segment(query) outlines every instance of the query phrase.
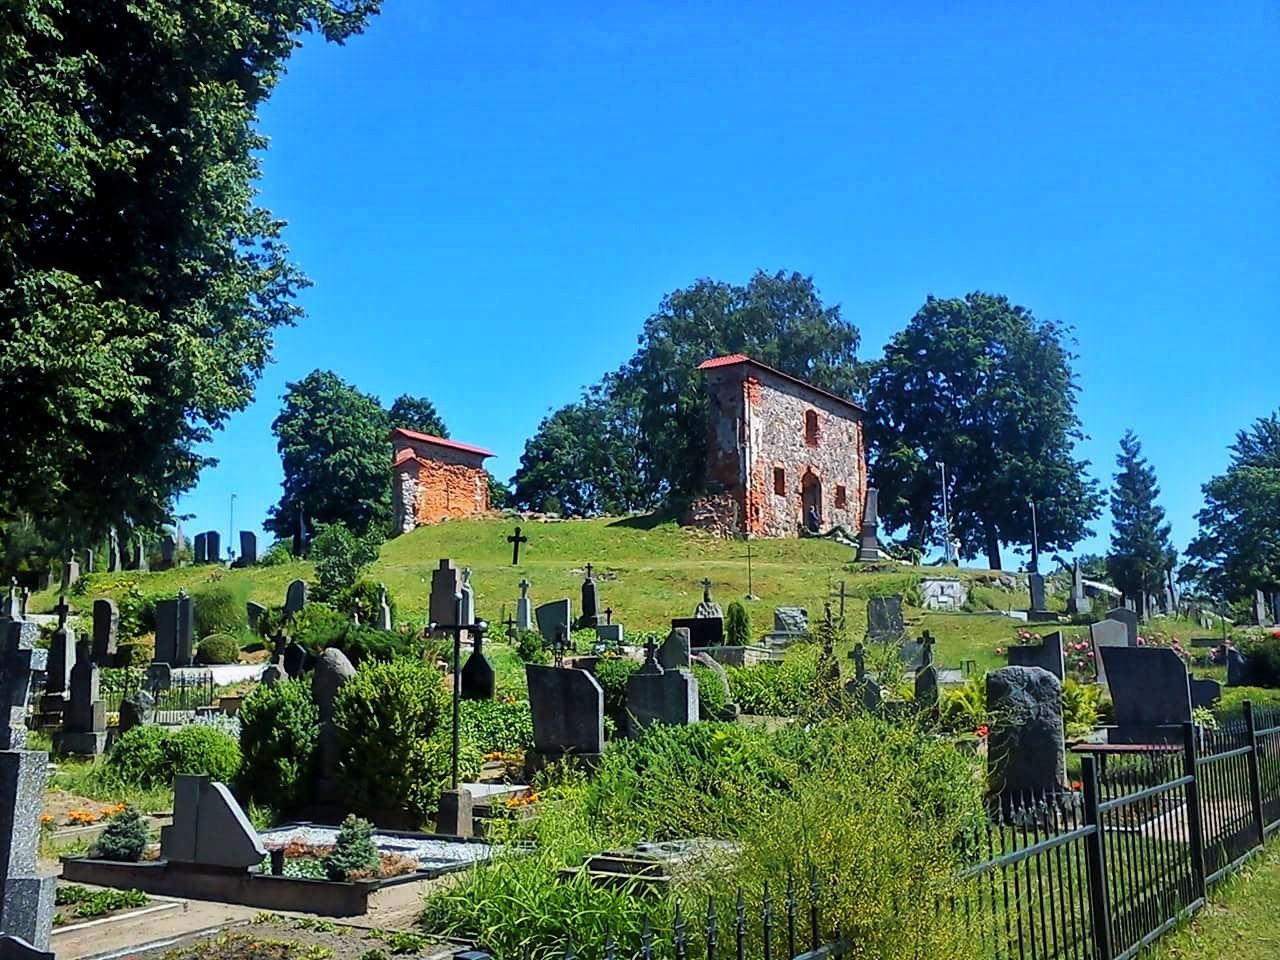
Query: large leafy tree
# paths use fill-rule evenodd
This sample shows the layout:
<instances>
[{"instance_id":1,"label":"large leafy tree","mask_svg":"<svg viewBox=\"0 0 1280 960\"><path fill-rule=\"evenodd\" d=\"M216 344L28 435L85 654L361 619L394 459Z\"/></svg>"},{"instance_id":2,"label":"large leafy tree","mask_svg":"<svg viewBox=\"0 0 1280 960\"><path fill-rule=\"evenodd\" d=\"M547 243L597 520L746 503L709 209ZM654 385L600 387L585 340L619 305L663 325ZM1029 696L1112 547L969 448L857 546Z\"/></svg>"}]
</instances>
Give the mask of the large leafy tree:
<instances>
[{"instance_id":1,"label":"large leafy tree","mask_svg":"<svg viewBox=\"0 0 1280 960\"><path fill-rule=\"evenodd\" d=\"M389 421L392 428L396 427L443 438L449 438L449 433L444 421L431 401L424 397L414 397L406 394L399 397L393 402L388 412Z\"/></svg>"},{"instance_id":2,"label":"large leafy tree","mask_svg":"<svg viewBox=\"0 0 1280 960\"><path fill-rule=\"evenodd\" d=\"M1154 470L1142 455L1140 442L1132 431L1127 431L1121 440L1116 462L1118 468L1110 495L1113 529L1106 567L1111 582L1129 598L1137 601L1141 596L1154 594L1163 588L1177 555L1170 540L1171 527L1165 520L1165 511L1156 503L1160 492Z\"/></svg>"},{"instance_id":3,"label":"large leafy tree","mask_svg":"<svg viewBox=\"0 0 1280 960\"><path fill-rule=\"evenodd\" d=\"M1186 550L1190 561L1181 574L1210 596L1223 600L1242 600L1258 589L1270 592L1280 591L1280 411L1255 422L1249 429L1240 431L1230 449L1232 456L1226 471L1203 485L1205 505L1198 515L1199 533Z\"/></svg>"},{"instance_id":4,"label":"large leafy tree","mask_svg":"<svg viewBox=\"0 0 1280 960\"><path fill-rule=\"evenodd\" d=\"M824 306L811 278L798 274L757 272L744 286L704 279L666 295L644 325L635 355L619 370L607 376L581 399L546 418L528 443L515 481L517 503L537 507L550 497L571 513L591 513L606 509L636 509L696 495L704 482L707 430L705 388L695 368L708 357L740 352L840 395L852 396L860 383L861 369L855 358L860 333L841 317L839 306Z\"/></svg>"},{"instance_id":5,"label":"large leafy tree","mask_svg":"<svg viewBox=\"0 0 1280 960\"><path fill-rule=\"evenodd\" d=\"M363 393L331 372L315 370L301 381L288 384L282 411L272 424L284 471L283 492L279 503L272 508L264 526L281 537L292 535L298 528L300 515L310 525L341 523L358 534L367 531L371 523L385 522L390 517L390 487L391 451L388 416L375 397Z\"/></svg>"},{"instance_id":6,"label":"large leafy tree","mask_svg":"<svg viewBox=\"0 0 1280 960\"><path fill-rule=\"evenodd\" d=\"M1074 442L1083 437L1075 410L1077 387L1065 342L1067 331L1001 296L976 292L957 300L929 297L904 330L891 339L873 373L868 398L874 481L880 492L880 513L891 529L905 527L912 543L923 545L943 512L939 463L946 463L952 526L966 558L985 553L993 570L1001 567L1001 544L1031 544L1033 523L1030 504L1034 501L1040 549L1065 550L1091 533L1086 524L1100 513L1096 485L1084 472L1088 462L1073 457Z\"/></svg>"},{"instance_id":7,"label":"large leafy tree","mask_svg":"<svg viewBox=\"0 0 1280 960\"><path fill-rule=\"evenodd\" d=\"M305 31L339 42L363 28L381 0L168 0L164 2L13 0L0 5L0 343L0 445L6 455L0 475L0 514L57 515L88 536L120 521L153 524L163 520L174 494L191 486L206 460L195 450L231 413L246 406L273 346L273 331L298 316L294 296L303 282L281 242L282 224L256 202L254 185L267 140L256 131L255 118Z\"/></svg>"}]
</instances>

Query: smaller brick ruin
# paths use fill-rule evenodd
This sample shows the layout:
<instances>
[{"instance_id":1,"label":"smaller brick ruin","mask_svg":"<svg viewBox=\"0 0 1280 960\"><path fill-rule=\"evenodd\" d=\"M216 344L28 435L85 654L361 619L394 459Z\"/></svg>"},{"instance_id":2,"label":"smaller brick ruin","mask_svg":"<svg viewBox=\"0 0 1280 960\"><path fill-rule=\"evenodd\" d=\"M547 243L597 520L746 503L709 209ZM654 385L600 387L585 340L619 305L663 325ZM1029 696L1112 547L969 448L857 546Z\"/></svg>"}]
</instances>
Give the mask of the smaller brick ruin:
<instances>
[{"instance_id":1,"label":"smaller brick ruin","mask_svg":"<svg viewBox=\"0 0 1280 960\"><path fill-rule=\"evenodd\" d=\"M481 514L489 510L488 477L483 462L494 454L479 447L396 427L390 434L393 446L392 483L395 532L406 533L421 525Z\"/></svg>"}]
</instances>

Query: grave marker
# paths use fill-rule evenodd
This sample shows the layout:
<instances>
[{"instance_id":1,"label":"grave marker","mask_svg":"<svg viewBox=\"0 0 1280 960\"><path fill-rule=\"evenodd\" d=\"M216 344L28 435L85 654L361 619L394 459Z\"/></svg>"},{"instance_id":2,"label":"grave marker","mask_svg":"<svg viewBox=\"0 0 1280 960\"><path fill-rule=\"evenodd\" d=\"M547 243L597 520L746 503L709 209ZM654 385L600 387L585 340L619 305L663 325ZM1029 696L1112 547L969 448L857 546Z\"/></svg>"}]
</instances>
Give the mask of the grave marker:
<instances>
[{"instance_id":1,"label":"grave marker","mask_svg":"<svg viewBox=\"0 0 1280 960\"><path fill-rule=\"evenodd\" d=\"M1061 684L1056 676L1041 667L1016 665L997 669L986 674L986 693L990 723L987 759L989 789L1006 809L1013 804L1058 794L1066 790L1065 741Z\"/></svg>"},{"instance_id":2,"label":"grave marker","mask_svg":"<svg viewBox=\"0 0 1280 960\"><path fill-rule=\"evenodd\" d=\"M863 518L860 529L860 541L855 560L862 562L875 562L887 559L880 547L878 536L879 525L878 510L878 491L874 488L867 488Z\"/></svg>"},{"instance_id":3,"label":"grave marker","mask_svg":"<svg viewBox=\"0 0 1280 960\"><path fill-rule=\"evenodd\" d=\"M282 614L287 618L302 611L307 601L307 583L300 579L296 579L288 585Z\"/></svg>"},{"instance_id":4,"label":"grave marker","mask_svg":"<svg viewBox=\"0 0 1280 960\"><path fill-rule=\"evenodd\" d=\"M507 542L511 543L513 548L512 561L512 565L518 565L519 561L519 554L521 545L528 542L528 537L521 534L521 527L515 526L514 534L507 537Z\"/></svg>"},{"instance_id":5,"label":"grave marker","mask_svg":"<svg viewBox=\"0 0 1280 960\"><path fill-rule=\"evenodd\" d=\"M215 530L210 530L205 533L207 548L206 562L211 563L222 563L222 554L220 540L220 533Z\"/></svg>"},{"instance_id":6,"label":"grave marker","mask_svg":"<svg viewBox=\"0 0 1280 960\"><path fill-rule=\"evenodd\" d=\"M906 634L902 611L902 598L899 594L887 596L874 596L869 599L867 605L867 638L869 642L889 643L905 640Z\"/></svg>"},{"instance_id":7,"label":"grave marker","mask_svg":"<svg viewBox=\"0 0 1280 960\"><path fill-rule=\"evenodd\" d=\"M251 531L239 531L239 555L237 559L237 565L243 567L254 566L257 562L258 556L256 532Z\"/></svg>"},{"instance_id":8,"label":"grave marker","mask_svg":"<svg viewBox=\"0 0 1280 960\"><path fill-rule=\"evenodd\" d=\"M1099 650L1105 663L1108 683L1115 710L1115 726L1109 731L1108 740L1115 743L1156 744L1182 742L1182 724L1192 720L1189 677L1184 663L1172 649L1151 647L1105 646Z\"/></svg>"},{"instance_id":9,"label":"grave marker","mask_svg":"<svg viewBox=\"0 0 1280 960\"><path fill-rule=\"evenodd\" d=\"M656 652L656 661L665 670L677 669L681 668L688 669L691 661L691 647L690 630L686 628L673 628L670 632L668 638Z\"/></svg>"},{"instance_id":10,"label":"grave marker","mask_svg":"<svg viewBox=\"0 0 1280 960\"><path fill-rule=\"evenodd\" d=\"M31 690L31 676L34 666L33 661L37 660L35 644L39 637L39 629L36 624L15 620L0 622L0 750L22 750L26 743L26 718Z\"/></svg>"},{"instance_id":11,"label":"grave marker","mask_svg":"<svg viewBox=\"0 0 1280 960\"><path fill-rule=\"evenodd\" d=\"M694 617L698 619L723 619L723 613L719 604L711 596L712 581L708 578L704 578L702 582L703 590L703 598L695 609Z\"/></svg>"},{"instance_id":12,"label":"grave marker","mask_svg":"<svg viewBox=\"0 0 1280 960\"><path fill-rule=\"evenodd\" d=\"M193 563L198 564L203 564L208 562L208 542L206 533L197 533L193 539Z\"/></svg>"},{"instance_id":13,"label":"grave marker","mask_svg":"<svg viewBox=\"0 0 1280 960\"><path fill-rule=\"evenodd\" d=\"M571 601L567 598L539 605L535 610L535 614L538 631L546 643L551 644L561 641L567 646L572 622Z\"/></svg>"},{"instance_id":14,"label":"grave marker","mask_svg":"<svg viewBox=\"0 0 1280 960\"><path fill-rule=\"evenodd\" d=\"M1037 667L1047 670L1061 682L1065 677L1064 639L1061 632L1055 631L1045 635L1040 644L1011 645L1008 649L1008 662L1010 666Z\"/></svg>"},{"instance_id":15,"label":"grave marker","mask_svg":"<svg viewBox=\"0 0 1280 960\"><path fill-rule=\"evenodd\" d=\"M532 601L528 594L531 584L527 578L522 578L518 584L521 593L516 605L515 628L523 632L533 630L534 626Z\"/></svg>"},{"instance_id":16,"label":"grave marker","mask_svg":"<svg viewBox=\"0 0 1280 960\"><path fill-rule=\"evenodd\" d=\"M688 629L691 647L695 649L701 649L709 647L718 647L724 645L724 622L722 618L678 618L671 621L671 629Z\"/></svg>"},{"instance_id":17,"label":"grave marker","mask_svg":"<svg viewBox=\"0 0 1280 960\"><path fill-rule=\"evenodd\" d=\"M1122 623L1125 627L1126 633L1126 645L1133 647L1138 646L1139 626L1139 617L1135 611L1126 607L1120 607L1110 610L1106 615L1106 619Z\"/></svg>"},{"instance_id":18,"label":"grave marker","mask_svg":"<svg viewBox=\"0 0 1280 960\"><path fill-rule=\"evenodd\" d=\"M592 564L588 563L585 569L586 573L584 581L581 587L582 613L579 623L580 627L587 628L594 628L599 622L599 615L597 587L593 572Z\"/></svg>"},{"instance_id":19,"label":"grave marker","mask_svg":"<svg viewBox=\"0 0 1280 960\"><path fill-rule=\"evenodd\" d=\"M60 752L82 756L98 756L104 751L107 737L106 704L99 696L99 669L92 656L92 645L87 641L80 641L76 646L76 660L71 672L71 690L64 717L63 730L56 738Z\"/></svg>"},{"instance_id":20,"label":"grave marker","mask_svg":"<svg viewBox=\"0 0 1280 960\"><path fill-rule=\"evenodd\" d=\"M116 604L111 599L99 599L94 602L92 610L93 622L93 632L92 655L93 662L100 666L113 666L116 653L119 621L119 614Z\"/></svg>"},{"instance_id":21,"label":"grave marker","mask_svg":"<svg viewBox=\"0 0 1280 960\"><path fill-rule=\"evenodd\" d=\"M1097 671L1097 682L1107 684L1104 662L1101 653L1103 647L1128 647L1128 634L1126 625L1118 620L1108 618L1091 624L1089 628L1095 666Z\"/></svg>"},{"instance_id":22,"label":"grave marker","mask_svg":"<svg viewBox=\"0 0 1280 960\"><path fill-rule=\"evenodd\" d=\"M598 682L590 673L584 670L526 664L526 675L530 705L533 718L535 749L544 762L571 756L595 758L604 752L604 702L603 691Z\"/></svg>"},{"instance_id":23,"label":"grave marker","mask_svg":"<svg viewBox=\"0 0 1280 960\"><path fill-rule=\"evenodd\" d=\"M175 778L173 823L161 828L161 857L172 863L189 863L240 871L246 871L261 864L267 853L256 831L226 786L203 775L180 774Z\"/></svg>"},{"instance_id":24,"label":"grave marker","mask_svg":"<svg viewBox=\"0 0 1280 960\"><path fill-rule=\"evenodd\" d=\"M48 757L44 752L5 749L0 752L0 931L7 937L16 937L38 950L48 950L54 914L55 876L40 876L37 863L43 793Z\"/></svg>"}]
</instances>

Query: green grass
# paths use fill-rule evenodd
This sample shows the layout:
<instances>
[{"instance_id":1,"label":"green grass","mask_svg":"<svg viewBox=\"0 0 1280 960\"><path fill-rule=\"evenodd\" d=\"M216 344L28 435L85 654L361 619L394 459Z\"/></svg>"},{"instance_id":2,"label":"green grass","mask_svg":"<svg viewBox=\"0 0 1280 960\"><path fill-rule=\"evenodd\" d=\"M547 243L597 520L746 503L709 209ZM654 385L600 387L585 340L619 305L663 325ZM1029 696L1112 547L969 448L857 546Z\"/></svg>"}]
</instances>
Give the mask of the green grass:
<instances>
[{"instance_id":1,"label":"green grass","mask_svg":"<svg viewBox=\"0 0 1280 960\"><path fill-rule=\"evenodd\" d=\"M124 782L114 775L101 758L94 760L80 760L69 757L59 759L57 772L48 779L47 787L59 789L86 799L107 803L123 802L145 813L165 812L172 809L173 795L171 786L145 788Z\"/></svg>"}]
</instances>

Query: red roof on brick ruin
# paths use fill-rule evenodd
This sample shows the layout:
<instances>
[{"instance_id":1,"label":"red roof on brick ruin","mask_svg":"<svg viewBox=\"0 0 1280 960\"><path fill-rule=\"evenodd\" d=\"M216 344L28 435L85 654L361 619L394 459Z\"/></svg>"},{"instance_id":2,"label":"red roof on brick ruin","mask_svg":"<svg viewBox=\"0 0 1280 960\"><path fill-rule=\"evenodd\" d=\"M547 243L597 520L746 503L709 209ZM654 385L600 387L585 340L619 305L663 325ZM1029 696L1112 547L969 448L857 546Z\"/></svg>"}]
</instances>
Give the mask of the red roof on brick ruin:
<instances>
[{"instance_id":1,"label":"red roof on brick ruin","mask_svg":"<svg viewBox=\"0 0 1280 960\"><path fill-rule=\"evenodd\" d=\"M425 434L401 428L395 428L391 431L393 439L398 434L412 441L454 450L479 456L483 458L495 456L493 452L476 446L448 439ZM404 451L396 455L396 462L397 466L404 459L403 455Z\"/></svg>"},{"instance_id":2,"label":"red roof on brick ruin","mask_svg":"<svg viewBox=\"0 0 1280 960\"><path fill-rule=\"evenodd\" d=\"M769 373L777 377L810 390L827 398L862 413L866 411L861 405L765 364L741 353L711 358L702 362L697 369L701 371L735 366L741 364L750 366Z\"/></svg>"}]
</instances>

